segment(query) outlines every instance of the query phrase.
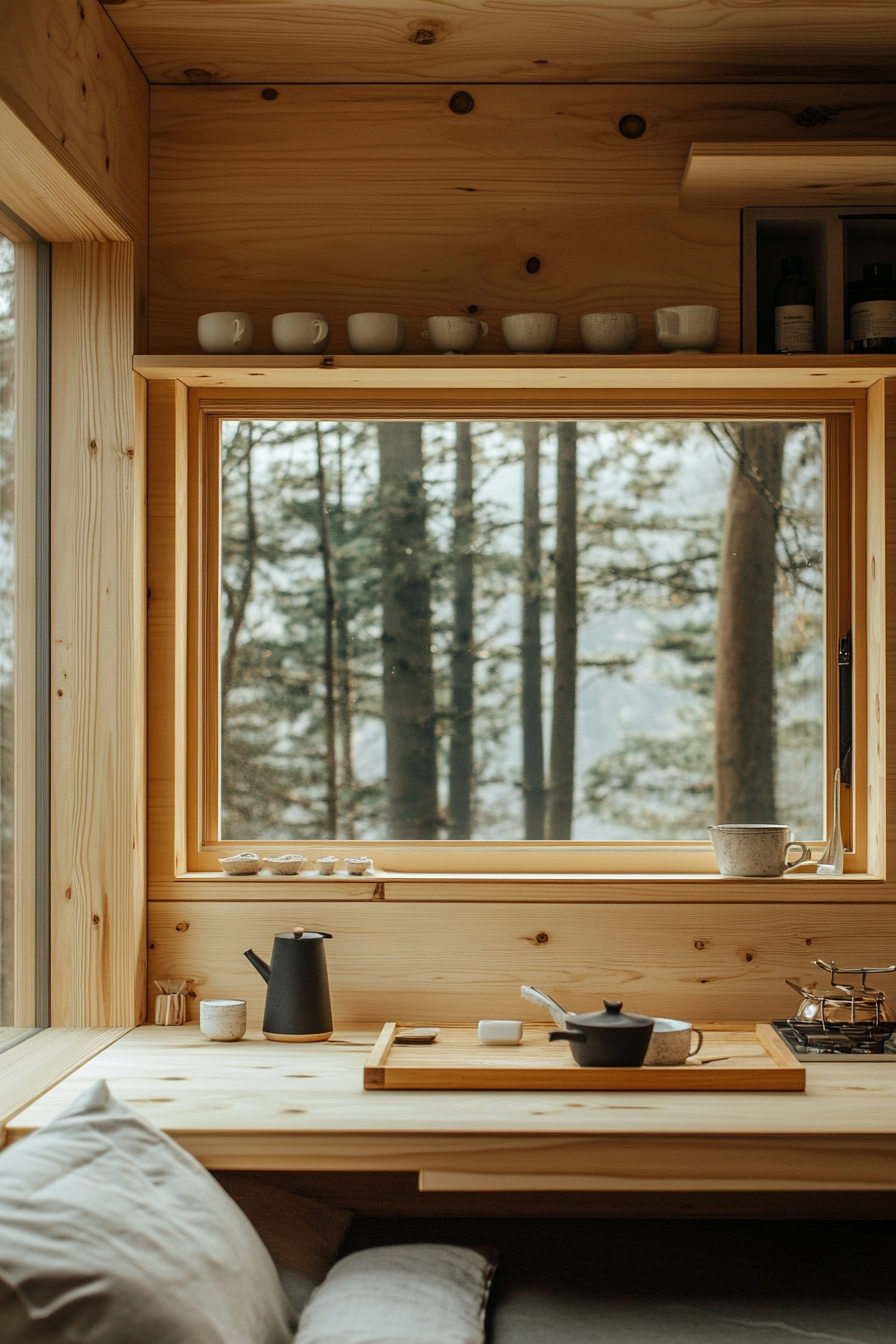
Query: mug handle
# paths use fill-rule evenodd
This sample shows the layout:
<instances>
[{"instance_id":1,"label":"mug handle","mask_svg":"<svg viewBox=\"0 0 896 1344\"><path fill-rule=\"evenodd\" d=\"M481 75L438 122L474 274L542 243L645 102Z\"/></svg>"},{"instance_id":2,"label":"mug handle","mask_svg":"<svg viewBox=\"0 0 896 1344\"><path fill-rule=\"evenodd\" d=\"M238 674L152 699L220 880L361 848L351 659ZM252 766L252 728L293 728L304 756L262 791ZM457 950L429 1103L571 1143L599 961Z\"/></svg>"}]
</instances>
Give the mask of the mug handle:
<instances>
[{"instance_id":1,"label":"mug handle","mask_svg":"<svg viewBox=\"0 0 896 1344\"><path fill-rule=\"evenodd\" d=\"M791 868L806 860L811 859L811 850L804 842L789 842L785 850L785 872ZM786 862L786 856L790 848L799 846L801 853L799 858L791 862Z\"/></svg>"},{"instance_id":2,"label":"mug handle","mask_svg":"<svg viewBox=\"0 0 896 1344\"><path fill-rule=\"evenodd\" d=\"M233 331L232 344L237 345L242 338L245 331L245 324L241 319L235 318L233 322Z\"/></svg>"},{"instance_id":3,"label":"mug handle","mask_svg":"<svg viewBox=\"0 0 896 1344\"><path fill-rule=\"evenodd\" d=\"M704 1037L702 1031L692 1027L692 1031L698 1038L698 1042L695 1048L692 1048L688 1053L688 1058L692 1057L698 1053L702 1047Z\"/></svg>"},{"instance_id":4,"label":"mug handle","mask_svg":"<svg viewBox=\"0 0 896 1344\"><path fill-rule=\"evenodd\" d=\"M316 333L313 343L318 344L329 336L329 325L325 320L317 319L313 319L312 326Z\"/></svg>"},{"instance_id":5,"label":"mug handle","mask_svg":"<svg viewBox=\"0 0 896 1344\"><path fill-rule=\"evenodd\" d=\"M489 328L487 323L481 320L480 319L479 324L480 337L484 337L488 334Z\"/></svg>"},{"instance_id":6,"label":"mug handle","mask_svg":"<svg viewBox=\"0 0 896 1344\"><path fill-rule=\"evenodd\" d=\"M432 339L428 328L421 332L422 337L427 340L431 340Z\"/></svg>"}]
</instances>

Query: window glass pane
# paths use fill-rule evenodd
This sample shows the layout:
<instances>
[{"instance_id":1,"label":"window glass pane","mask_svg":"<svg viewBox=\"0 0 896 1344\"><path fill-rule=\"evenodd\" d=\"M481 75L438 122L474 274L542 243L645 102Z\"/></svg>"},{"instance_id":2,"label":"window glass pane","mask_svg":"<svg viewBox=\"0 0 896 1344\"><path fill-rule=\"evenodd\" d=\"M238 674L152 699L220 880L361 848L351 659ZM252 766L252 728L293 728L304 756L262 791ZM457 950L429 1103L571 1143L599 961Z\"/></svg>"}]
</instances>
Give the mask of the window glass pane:
<instances>
[{"instance_id":1,"label":"window glass pane","mask_svg":"<svg viewBox=\"0 0 896 1344\"><path fill-rule=\"evenodd\" d=\"M16 245L0 234L0 1028L13 1022L14 898L14 716L15 625L15 476L16 442L15 329Z\"/></svg>"},{"instance_id":2,"label":"window glass pane","mask_svg":"<svg viewBox=\"0 0 896 1344\"><path fill-rule=\"evenodd\" d=\"M801 839L823 834L823 424L720 422L409 423L229 421L222 425L221 742L221 836L225 839L698 839L713 820L785 821Z\"/></svg>"}]
</instances>

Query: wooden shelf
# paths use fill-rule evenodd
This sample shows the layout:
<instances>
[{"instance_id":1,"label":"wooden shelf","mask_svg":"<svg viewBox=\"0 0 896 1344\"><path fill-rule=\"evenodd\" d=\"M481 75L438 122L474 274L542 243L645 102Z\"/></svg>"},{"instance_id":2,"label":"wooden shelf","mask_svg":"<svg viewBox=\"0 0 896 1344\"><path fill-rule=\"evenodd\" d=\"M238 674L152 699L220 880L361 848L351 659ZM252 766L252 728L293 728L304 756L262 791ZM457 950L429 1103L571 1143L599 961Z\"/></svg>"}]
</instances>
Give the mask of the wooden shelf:
<instances>
[{"instance_id":1,"label":"wooden shelf","mask_svg":"<svg viewBox=\"0 0 896 1344\"><path fill-rule=\"evenodd\" d=\"M260 388L304 388L317 391L356 389L604 389L617 391L647 389L802 389L866 387L896 371L896 356L654 355L598 356L581 354L481 356L363 356L338 354L323 358L316 356L248 356L147 355L134 357L134 369L146 379L175 379L194 387Z\"/></svg>"},{"instance_id":2,"label":"wooden shelf","mask_svg":"<svg viewBox=\"0 0 896 1344\"><path fill-rule=\"evenodd\" d=\"M746 206L867 205L896 205L896 140L880 141L800 142L730 142L692 143L682 181L679 202L683 208L737 208Z\"/></svg>"}]
</instances>

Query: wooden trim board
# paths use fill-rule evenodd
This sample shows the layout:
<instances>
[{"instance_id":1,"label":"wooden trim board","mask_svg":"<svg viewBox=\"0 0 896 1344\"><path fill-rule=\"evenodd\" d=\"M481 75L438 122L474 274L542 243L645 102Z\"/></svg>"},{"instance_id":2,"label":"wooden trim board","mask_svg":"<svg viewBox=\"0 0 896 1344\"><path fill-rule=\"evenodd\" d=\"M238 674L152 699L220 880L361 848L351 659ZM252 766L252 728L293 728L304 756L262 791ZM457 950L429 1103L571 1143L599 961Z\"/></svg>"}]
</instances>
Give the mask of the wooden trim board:
<instances>
[{"instance_id":1,"label":"wooden trim board","mask_svg":"<svg viewBox=\"0 0 896 1344\"><path fill-rule=\"evenodd\" d=\"M692 143L682 179L679 201L683 208L721 209L758 205L766 206L849 205L859 201L871 205L896 205L896 140L867 140L816 142L769 141Z\"/></svg>"},{"instance_id":2,"label":"wooden trim board","mask_svg":"<svg viewBox=\"0 0 896 1344\"><path fill-rule=\"evenodd\" d=\"M124 1028L90 1029L46 1028L0 1055L0 1148L5 1136L5 1128L12 1118L69 1075L111 1045L127 1032Z\"/></svg>"},{"instance_id":3,"label":"wooden trim board","mask_svg":"<svg viewBox=\"0 0 896 1344\"><path fill-rule=\"evenodd\" d=\"M758 1023L753 1031L707 1029L700 1052L685 1065L632 1068L580 1068L573 1060L566 1044L548 1042L544 1028L527 1026L520 1046L482 1046L473 1027L443 1028L433 1045L397 1047L394 1043L399 1024L392 1022L385 1025L364 1067L364 1090L430 1090L615 1092L672 1091L700 1092L751 1091L805 1091L806 1071L767 1024Z\"/></svg>"}]
</instances>

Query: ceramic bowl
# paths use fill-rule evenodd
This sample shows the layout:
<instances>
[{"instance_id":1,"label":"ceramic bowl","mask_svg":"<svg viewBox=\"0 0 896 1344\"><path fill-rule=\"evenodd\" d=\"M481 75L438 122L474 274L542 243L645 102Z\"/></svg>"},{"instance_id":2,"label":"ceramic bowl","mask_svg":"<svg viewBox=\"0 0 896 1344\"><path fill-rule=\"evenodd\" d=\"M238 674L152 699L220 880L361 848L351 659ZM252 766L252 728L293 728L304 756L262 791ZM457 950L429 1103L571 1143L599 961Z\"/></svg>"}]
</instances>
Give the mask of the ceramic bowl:
<instances>
[{"instance_id":1,"label":"ceramic bowl","mask_svg":"<svg viewBox=\"0 0 896 1344\"><path fill-rule=\"evenodd\" d=\"M371 861L368 857L350 858L345 858L346 871L351 875L360 876L366 873L369 869L371 865Z\"/></svg>"},{"instance_id":2,"label":"ceramic bowl","mask_svg":"<svg viewBox=\"0 0 896 1344\"><path fill-rule=\"evenodd\" d=\"M620 354L629 352L637 339L638 314L629 312L599 312L579 316L579 327L581 339L587 352L600 354Z\"/></svg>"},{"instance_id":3,"label":"ceramic bowl","mask_svg":"<svg viewBox=\"0 0 896 1344\"><path fill-rule=\"evenodd\" d=\"M314 861L317 871L321 875L332 875L335 869L338 860L335 856L320 857Z\"/></svg>"},{"instance_id":4,"label":"ceramic bowl","mask_svg":"<svg viewBox=\"0 0 896 1344\"><path fill-rule=\"evenodd\" d=\"M285 854L278 857L272 857L264 861L265 865L273 874L286 876L300 873L305 862L305 856L298 854Z\"/></svg>"},{"instance_id":5,"label":"ceramic bowl","mask_svg":"<svg viewBox=\"0 0 896 1344\"><path fill-rule=\"evenodd\" d=\"M248 851L233 855L219 858L218 862L226 873L230 875L257 875L262 867L262 861L255 852Z\"/></svg>"}]
</instances>

